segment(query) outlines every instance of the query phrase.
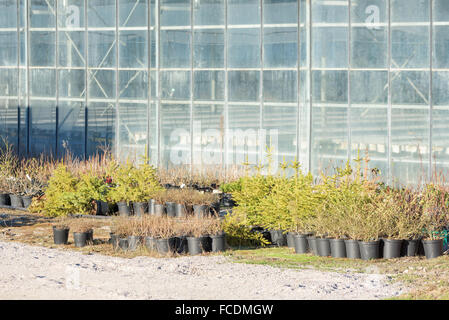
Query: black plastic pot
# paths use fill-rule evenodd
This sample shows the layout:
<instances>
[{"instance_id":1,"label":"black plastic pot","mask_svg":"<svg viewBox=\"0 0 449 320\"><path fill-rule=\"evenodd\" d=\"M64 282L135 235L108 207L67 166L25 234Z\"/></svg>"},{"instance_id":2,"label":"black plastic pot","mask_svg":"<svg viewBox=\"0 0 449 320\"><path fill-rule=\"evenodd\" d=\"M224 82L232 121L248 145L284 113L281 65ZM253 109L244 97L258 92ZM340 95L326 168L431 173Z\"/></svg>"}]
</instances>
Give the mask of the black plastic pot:
<instances>
[{"instance_id":1,"label":"black plastic pot","mask_svg":"<svg viewBox=\"0 0 449 320\"><path fill-rule=\"evenodd\" d=\"M187 214L187 210L185 205L183 204L177 204L179 203L175 204L175 213L176 217L181 218L181 217L185 217Z\"/></svg>"},{"instance_id":2,"label":"black plastic pot","mask_svg":"<svg viewBox=\"0 0 449 320\"><path fill-rule=\"evenodd\" d=\"M128 250L131 251L135 251L137 249L141 242L141 237L139 236L128 236Z\"/></svg>"},{"instance_id":3,"label":"black plastic pot","mask_svg":"<svg viewBox=\"0 0 449 320\"><path fill-rule=\"evenodd\" d=\"M187 254L188 252L188 245L186 236L180 236L175 238L175 252L179 254Z\"/></svg>"},{"instance_id":4,"label":"black plastic pot","mask_svg":"<svg viewBox=\"0 0 449 320\"><path fill-rule=\"evenodd\" d=\"M118 247L123 250L126 251L128 250L128 238L120 238L118 242Z\"/></svg>"},{"instance_id":5,"label":"black plastic pot","mask_svg":"<svg viewBox=\"0 0 449 320\"><path fill-rule=\"evenodd\" d=\"M133 211L135 216L140 216L140 217L144 215L148 212L148 202L133 202Z\"/></svg>"},{"instance_id":6,"label":"black plastic pot","mask_svg":"<svg viewBox=\"0 0 449 320\"><path fill-rule=\"evenodd\" d=\"M294 237L294 243L295 253L299 254L303 254L307 253L308 249L307 235L301 234L295 234Z\"/></svg>"},{"instance_id":7,"label":"black plastic pot","mask_svg":"<svg viewBox=\"0 0 449 320\"><path fill-rule=\"evenodd\" d=\"M401 251L403 243L403 240L389 239L383 239L384 244L383 247L383 257L384 259L388 259L399 258L401 255Z\"/></svg>"},{"instance_id":8,"label":"black plastic pot","mask_svg":"<svg viewBox=\"0 0 449 320\"><path fill-rule=\"evenodd\" d=\"M333 258L346 258L346 247L344 239L329 239L330 243L331 255Z\"/></svg>"},{"instance_id":9,"label":"black plastic pot","mask_svg":"<svg viewBox=\"0 0 449 320\"><path fill-rule=\"evenodd\" d=\"M54 227L53 226L54 244L58 245L62 244L66 244L68 243L69 229L62 229Z\"/></svg>"},{"instance_id":10,"label":"black plastic pot","mask_svg":"<svg viewBox=\"0 0 449 320\"><path fill-rule=\"evenodd\" d=\"M359 244L357 240L349 239L345 239L347 240L344 240L345 245L346 253L347 258L354 259L360 259L361 257L360 249Z\"/></svg>"},{"instance_id":11,"label":"black plastic pot","mask_svg":"<svg viewBox=\"0 0 449 320\"><path fill-rule=\"evenodd\" d=\"M317 245L318 256L326 257L331 256L331 252L330 243L329 239L325 238L318 238L316 239Z\"/></svg>"},{"instance_id":12,"label":"black plastic pot","mask_svg":"<svg viewBox=\"0 0 449 320\"><path fill-rule=\"evenodd\" d=\"M166 208L166 212L168 217L176 217L176 212L175 207L176 203L174 202L166 202L165 204Z\"/></svg>"},{"instance_id":13,"label":"black plastic pot","mask_svg":"<svg viewBox=\"0 0 449 320\"><path fill-rule=\"evenodd\" d=\"M318 255L318 252L316 239L318 239L314 236L308 236L307 238L309 250L312 254Z\"/></svg>"},{"instance_id":14,"label":"black plastic pot","mask_svg":"<svg viewBox=\"0 0 449 320\"><path fill-rule=\"evenodd\" d=\"M296 233L290 232L288 232L286 236L287 241L287 245L289 248L293 248L295 247L295 243L294 236Z\"/></svg>"},{"instance_id":15,"label":"black plastic pot","mask_svg":"<svg viewBox=\"0 0 449 320\"><path fill-rule=\"evenodd\" d=\"M193 205L193 208L195 217L199 218L206 217L210 215L210 207L206 205Z\"/></svg>"},{"instance_id":16,"label":"black plastic pot","mask_svg":"<svg viewBox=\"0 0 449 320\"><path fill-rule=\"evenodd\" d=\"M110 243L111 243L114 250L116 250L118 246L119 237L114 233L110 233Z\"/></svg>"},{"instance_id":17,"label":"black plastic pot","mask_svg":"<svg viewBox=\"0 0 449 320\"><path fill-rule=\"evenodd\" d=\"M107 202L96 200L97 209L96 211L96 215L100 215L104 216L108 215L109 211L109 204Z\"/></svg>"},{"instance_id":18,"label":"black plastic pot","mask_svg":"<svg viewBox=\"0 0 449 320\"><path fill-rule=\"evenodd\" d=\"M18 208L23 208L23 206L22 197L19 195L10 194L11 207Z\"/></svg>"},{"instance_id":19,"label":"black plastic pot","mask_svg":"<svg viewBox=\"0 0 449 320\"><path fill-rule=\"evenodd\" d=\"M75 246L78 247L82 247L86 246L88 237L89 237L88 232L74 232L73 234Z\"/></svg>"},{"instance_id":20,"label":"black plastic pot","mask_svg":"<svg viewBox=\"0 0 449 320\"><path fill-rule=\"evenodd\" d=\"M8 194L3 193L1 194L0 195L0 205L5 206L10 206L11 204L10 199L10 195Z\"/></svg>"},{"instance_id":21,"label":"black plastic pot","mask_svg":"<svg viewBox=\"0 0 449 320\"><path fill-rule=\"evenodd\" d=\"M272 244L280 247L282 246L286 246L287 244L287 238L286 234L283 233L283 230L270 230L271 240Z\"/></svg>"},{"instance_id":22,"label":"black plastic pot","mask_svg":"<svg viewBox=\"0 0 449 320\"><path fill-rule=\"evenodd\" d=\"M376 241L369 241L365 242L363 241L359 241L360 255L362 260L366 260L379 259L380 257L380 241L378 240Z\"/></svg>"},{"instance_id":23,"label":"black plastic pot","mask_svg":"<svg viewBox=\"0 0 449 320\"><path fill-rule=\"evenodd\" d=\"M211 251L214 252L221 252L225 251L225 235L223 234L219 235L216 235L210 236L211 240Z\"/></svg>"},{"instance_id":24,"label":"black plastic pot","mask_svg":"<svg viewBox=\"0 0 449 320\"><path fill-rule=\"evenodd\" d=\"M149 250L152 251L156 251L157 249L156 243L156 239L153 237L148 236L144 238L145 243L145 247Z\"/></svg>"},{"instance_id":25,"label":"black plastic pot","mask_svg":"<svg viewBox=\"0 0 449 320\"><path fill-rule=\"evenodd\" d=\"M88 244L93 244L93 230L91 230L85 233L87 233L87 240L86 240Z\"/></svg>"},{"instance_id":26,"label":"black plastic pot","mask_svg":"<svg viewBox=\"0 0 449 320\"><path fill-rule=\"evenodd\" d=\"M166 215L165 208L166 207L162 204L155 204L154 207L154 215L157 216L161 217L162 216Z\"/></svg>"},{"instance_id":27,"label":"black plastic pot","mask_svg":"<svg viewBox=\"0 0 449 320\"><path fill-rule=\"evenodd\" d=\"M425 255L427 259L429 259L436 258L442 255L443 249L443 239L439 239L437 240L422 240Z\"/></svg>"},{"instance_id":28,"label":"black plastic pot","mask_svg":"<svg viewBox=\"0 0 449 320\"><path fill-rule=\"evenodd\" d=\"M174 238L162 239L156 239L156 246L158 253L163 254L167 254L170 252L174 252L176 240L176 238L172 237Z\"/></svg>"},{"instance_id":29,"label":"black plastic pot","mask_svg":"<svg viewBox=\"0 0 449 320\"><path fill-rule=\"evenodd\" d=\"M211 239L211 238L207 236L202 236L204 237L187 237L188 246L188 250L190 254L191 255L195 255L210 251L210 247L209 243Z\"/></svg>"},{"instance_id":30,"label":"black plastic pot","mask_svg":"<svg viewBox=\"0 0 449 320\"><path fill-rule=\"evenodd\" d=\"M118 202L117 204L120 217L121 216L130 216L131 214L131 208L129 204L125 202Z\"/></svg>"},{"instance_id":31,"label":"black plastic pot","mask_svg":"<svg viewBox=\"0 0 449 320\"><path fill-rule=\"evenodd\" d=\"M420 240L418 239L413 239L409 240L404 240L403 243L401 256L412 257L412 256L416 256L418 253L418 249L420 242Z\"/></svg>"},{"instance_id":32,"label":"black plastic pot","mask_svg":"<svg viewBox=\"0 0 449 320\"><path fill-rule=\"evenodd\" d=\"M148 203L148 212L150 215L154 215L155 213L155 200L151 199L150 199Z\"/></svg>"},{"instance_id":33,"label":"black plastic pot","mask_svg":"<svg viewBox=\"0 0 449 320\"><path fill-rule=\"evenodd\" d=\"M22 203L23 207L27 209L31 205L32 199L34 197L30 196L22 196Z\"/></svg>"}]
</instances>

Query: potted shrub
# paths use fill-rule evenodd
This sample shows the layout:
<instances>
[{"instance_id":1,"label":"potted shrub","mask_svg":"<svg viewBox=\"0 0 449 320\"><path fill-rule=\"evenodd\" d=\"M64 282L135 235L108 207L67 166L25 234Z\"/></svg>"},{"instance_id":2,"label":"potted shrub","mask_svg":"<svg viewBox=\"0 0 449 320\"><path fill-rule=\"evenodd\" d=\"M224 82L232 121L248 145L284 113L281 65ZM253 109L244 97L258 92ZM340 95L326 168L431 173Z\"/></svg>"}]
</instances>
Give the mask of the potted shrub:
<instances>
[{"instance_id":1,"label":"potted shrub","mask_svg":"<svg viewBox=\"0 0 449 320\"><path fill-rule=\"evenodd\" d=\"M154 205L154 215L160 217L165 216L166 214L165 207L166 195L166 191L159 191L153 195Z\"/></svg>"},{"instance_id":2,"label":"potted shrub","mask_svg":"<svg viewBox=\"0 0 449 320\"><path fill-rule=\"evenodd\" d=\"M45 190L45 196L42 207L42 211L49 216L66 216L70 214L87 214L92 212L93 206L90 195L82 190L80 187L80 179L75 176L64 164L58 164L56 168L53 172L48 182L48 185Z\"/></svg>"},{"instance_id":3,"label":"potted shrub","mask_svg":"<svg viewBox=\"0 0 449 320\"><path fill-rule=\"evenodd\" d=\"M207 233L207 228L205 228L205 222L204 224L205 219L195 217L188 220L188 225L186 229L187 233L187 237L188 249L190 255L195 255L210 251L211 249L211 245L210 243L211 239Z\"/></svg>"},{"instance_id":4,"label":"potted shrub","mask_svg":"<svg viewBox=\"0 0 449 320\"><path fill-rule=\"evenodd\" d=\"M377 202L373 203L373 207L382 224L383 248L382 249L384 259L400 258L403 240L399 234L399 221L402 210L400 201L401 199L395 195L397 191L386 189L381 191Z\"/></svg>"},{"instance_id":5,"label":"potted shrub","mask_svg":"<svg viewBox=\"0 0 449 320\"><path fill-rule=\"evenodd\" d=\"M293 161L291 167L295 171L292 181L293 185L289 188L293 191L291 198L288 203L288 209L291 215L292 222L297 233L295 236L295 253L303 253L307 250L315 254L318 254L316 238L314 234L314 225L319 206L321 206L324 198L322 193L314 183L312 175L310 173L305 175L300 169L300 165L297 161Z\"/></svg>"},{"instance_id":6,"label":"potted shrub","mask_svg":"<svg viewBox=\"0 0 449 320\"><path fill-rule=\"evenodd\" d=\"M17 170L15 170L12 175L6 178L7 182L8 180L10 194L9 194L11 205L11 207L16 208L23 208L22 195L23 190L22 189L22 184L19 177L17 177Z\"/></svg>"},{"instance_id":7,"label":"potted shrub","mask_svg":"<svg viewBox=\"0 0 449 320\"><path fill-rule=\"evenodd\" d=\"M376 234L376 218L370 205L373 200L373 194L375 194L376 185L361 175L359 167L354 173L348 162L345 168L341 169L337 169L337 174L328 177L322 176L323 183L320 186L320 194L325 195L326 199L321 210L325 210L329 215L327 224L332 236L344 240L345 245L346 257L353 259L357 259L361 257L361 248L364 248L364 258L368 257L371 250L365 250L365 248L371 248L379 245L378 241L378 234ZM337 255L341 257L343 249L339 247L340 254ZM373 243L364 243L373 240ZM341 240L338 241L341 247ZM365 240L361 242L358 240Z\"/></svg>"},{"instance_id":8,"label":"potted shrub","mask_svg":"<svg viewBox=\"0 0 449 320\"><path fill-rule=\"evenodd\" d=\"M7 138L2 138L3 147L0 150L0 205L5 206L11 206L10 194L12 194L10 177L13 176L18 160L16 156L12 147L6 139Z\"/></svg>"},{"instance_id":9,"label":"potted shrub","mask_svg":"<svg viewBox=\"0 0 449 320\"><path fill-rule=\"evenodd\" d=\"M149 201L155 194L164 189L160 185L158 181L155 168L149 164L149 158L144 157L141 164L133 170L134 180L134 184L132 185L131 200L133 203L134 208L134 212L137 216L141 216L148 212L148 207Z\"/></svg>"},{"instance_id":10,"label":"potted shrub","mask_svg":"<svg viewBox=\"0 0 449 320\"><path fill-rule=\"evenodd\" d=\"M211 217L211 218L205 220L206 225L207 224L205 233L207 233L211 239L211 251L214 252L221 252L225 251L225 234L222 227L221 220L218 218Z\"/></svg>"},{"instance_id":11,"label":"potted shrub","mask_svg":"<svg viewBox=\"0 0 449 320\"><path fill-rule=\"evenodd\" d=\"M108 174L112 179L112 185L108 193L108 200L112 202L117 203L120 216L128 216L132 213L130 197L131 197L132 189L135 184L135 176L133 175L134 167L129 163L121 165L117 164L113 164L108 170Z\"/></svg>"},{"instance_id":12,"label":"potted shrub","mask_svg":"<svg viewBox=\"0 0 449 320\"><path fill-rule=\"evenodd\" d=\"M92 244L93 240L93 232L94 222L89 219L76 218L71 221L70 225L73 232L74 242L76 247L83 247L87 245L88 244Z\"/></svg>"},{"instance_id":13,"label":"potted shrub","mask_svg":"<svg viewBox=\"0 0 449 320\"><path fill-rule=\"evenodd\" d=\"M424 238L422 242L423 244L425 255L427 259L435 258L442 255L443 248L444 228L448 225L449 219L448 211L449 209L449 193L444 186L432 184L428 184L423 191L421 203L423 206L422 222L424 227Z\"/></svg>"},{"instance_id":14,"label":"potted shrub","mask_svg":"<svg viewBox=\"0 0 449 320\"><path fill-rule=\"evenodd\" d=\"M172 217L176 217L177 215L177 206L182 200L182 189L170 189L165 192L165 205L167 216Z\"/></svg>"},{"instance_id":15,"label":"potted shrub","mask_svg":"<svg viewBox=\"0 0 449 320\"><path fill-rule=\"evenodd\" d=\"M186 234L187 234L187 225L184 219L182 220L178 220L174 225L174 236L175 240L174 251L179 254L184 254L188 253L188 246Z\"/></svg>"},{"instance_id":16,"label":"potted shrub","mask_svg":"<svg viewBox=\"0 0 449 320\"><path fill-rule=\"evenodd\" d=\"M156 246L158 253L165 255L166 254L172 253L175 251L176 239L174 220L172 218L164 217L156 218L155 225Z\"/></svg>"},{"instance_id":17,"label":"potted shrub","mask_svg":"<svg viewBox=\"0 0 449 320\"><path fill-rule=\"evenodd\" d=\"M204 217L210 216L210 212L211 206L212 204L217 202L218 198L216 194L196 192L192 194L191 202L193 203L193 209L195 217L199 218Z\"/></svg>"},{"instance_id":18,"label":"potted shrub","mask_svg":"<svg viewBox=\"0 0 449 320\"><path fill-rule=\"evenodd\" d=\"M387 259L400 257L401 255L412 256L416 255L418 247L419 237L422 230L422 222L421 215L422 209L419 203L420 199L418 194L412 190L407 189L401 190L393 190L387 189L382 191L380 200L376 203L378 214L382 221L382 233L385 235L383 251L383 257Z\"/></svg>"},{"instance_id":19,"label":"potted shrub","mask_svg":"<svg viewBox=\"0 0 449 320\"><path fill-rule=\"evenodd\" d=\"M155 217L150 216L144 218L143 227L144 246L150 251L157 251L156 242L155 219L156 221Z\"/></svg>"},{"instance_id":20,"label":"potted shrub","mask_svg":"<svg viewBox=\"0 0 449 320\"><path fill-rule=\"evenodd\" d=\"M116 248L119 248L124 251L127 251L129 246L128 245L128 236L131 235L132 231L132 223L130 218L122 216L121 216L114 219L112 228L114 236ZM112 242L114 248L114 241L113 243Z\"/></svg>"},{"instance_id":21,"label":"potted shrub","mask_svg":"<svg viewBox=\"0 0 449 320\"><path fill-rule=\"evenodd\" d=\"M62 244L66 244L68 243L68 239L70 227L67 220L65 219L60 219L54 225L53 223L53 228L54 244L58 245Z\"/></svg>"},{"instance_id":22,"label":"potted shrub","mask_svg":"<svg viewBox=\"0 0 449 320\"><path fill-rule=\"evenodd\" d=\"M38 160L33 158L33 159L22 160L20 166L21 168L17 175L18 175L18 182L20 186L22 198L22 204L24 208L28 208L31 204L33 198L41 193L44 187L45 174L45 170L44 165Z\"/></svg>"}]
</instances>

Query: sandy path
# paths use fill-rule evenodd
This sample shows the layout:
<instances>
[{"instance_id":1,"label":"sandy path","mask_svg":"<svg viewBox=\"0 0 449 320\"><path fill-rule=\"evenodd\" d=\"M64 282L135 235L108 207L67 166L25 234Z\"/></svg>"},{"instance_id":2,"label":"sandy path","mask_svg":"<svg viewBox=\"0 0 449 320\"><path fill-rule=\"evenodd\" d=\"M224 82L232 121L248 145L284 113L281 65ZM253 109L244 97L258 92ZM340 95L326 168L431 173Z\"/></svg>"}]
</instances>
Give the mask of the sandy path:
<instances>
[{"instance_id":1,"label":"sandy path","mask_svg":"<svg viewBox=\"0 0 449 320\"><path fill-rule=\"evenodd\" d=\"M76 252L31 246L13 242L0 242L0 299L246 299L377 299L402 293L403 289L399 284L392 285L387 283L387 277L382 275L323 272L311 270L292 270L275 268L267 266L231 263L224 257L208 257L202 256L162 259L143 257L127 259L97 255L86 255Z\"/></svg>"}]
</instances>

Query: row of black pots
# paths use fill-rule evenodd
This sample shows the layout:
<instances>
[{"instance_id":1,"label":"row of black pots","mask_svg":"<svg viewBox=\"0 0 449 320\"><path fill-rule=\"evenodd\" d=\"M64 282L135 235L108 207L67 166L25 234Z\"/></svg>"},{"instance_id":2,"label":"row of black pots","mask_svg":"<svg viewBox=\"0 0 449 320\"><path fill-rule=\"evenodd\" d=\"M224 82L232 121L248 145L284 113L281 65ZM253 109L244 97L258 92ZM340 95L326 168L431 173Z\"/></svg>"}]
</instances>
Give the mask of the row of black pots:
<instances>
[{"instance_id":1,"label":"row of black pots","mask_svg":"<svg viewBox=\"0 0 449 320\"><path fill-rule=\"evenodd\" d=\"M219 212L219 203L211 207L206 205L195 205L194 204L192 208L188 208L186 205L173 202L167 202L164 204L157 204L154 200L150 200L147 202L133 202L131 205L125 202L121 202L117 203L120 216L129 216L133 214L136 216L142 216L146 214L158 216L181 217L185 217L189 212L193 211L194 216L199 218L209 216L214 212Z\"/></svg>"},{"instance_id":2,"label":"row of black pots","mask_svg":"<svg viewBox=\"0 0 449 320\"><path fill-rule=\"evenodd\" d=\"M2 193L4 194L0 194L0 205L3 206L10 206L14 208L28 208L31 204L33 196L24 196L12 194L6 194Z\"/></svg>"},{"instance_id":3,"label":"row of black pots","mask_svg":"<svg viewBox=\"0 0 449 320\"><path fill-rule=\"evenodd\" d=\"M370 241L366 242L348 239L341 239L319 238L309 234L298 234L288 233L286 237L288 247L294 247L296 253L301 254L311 252L316 255L325 257L330 256L337 258L361 259L365 260L378 259L382 258L387 259L416 256L418 252L420 244L422 244L425 255L427 259L435 258L442 255L443 249L443 240L405 240L383 239L375 241Z\"/></svg>"},{"instance_id":4,"label":"row of black pots","mask_svg":"<svg viewBox=\"0 0 449 320\"><path fill-rule=\"evenodd\" d=\"M161 254L164 255L171 253L197 255L206 252L220 252L225 251L225 234L211 236L193 237L179 236L181 237L173 237L165 239L150 237L129 236L126 238L121 238L112 232L111 235L110 241L114 249L116 250L120 249L126 251L135 251L139 245L144 245L149 251L156 251Z\"/></svg>"},{"instance_id":5,"label":"row of black pots","mask_svg":"<svg viewBox=\"0 0 449 320\"><path fill-rule=\"evenodd\" d=\"M93 243L93 230L91 230L87 232L74 232L73 235L74 239L74 243L76 247L83 247L89 244ZM69 229L59 228L53 227L54 243L58 245L64 244L68 244Z\"/></svg>"}]
</instances>

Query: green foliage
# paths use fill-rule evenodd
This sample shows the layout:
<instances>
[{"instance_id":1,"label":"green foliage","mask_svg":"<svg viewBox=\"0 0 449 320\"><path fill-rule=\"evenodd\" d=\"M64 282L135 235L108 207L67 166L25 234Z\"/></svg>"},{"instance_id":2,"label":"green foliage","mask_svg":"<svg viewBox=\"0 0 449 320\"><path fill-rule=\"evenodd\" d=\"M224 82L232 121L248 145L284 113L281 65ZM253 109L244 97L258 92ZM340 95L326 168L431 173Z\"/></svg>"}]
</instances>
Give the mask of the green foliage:
<instances>
[{"instance_id":1,"label":"green foliage","mask_svg":"<svg viewBox=\"0 0 449 320\"><path fill-rule=\"evenodd\" d=\"M156 171L153 166L150 165L148 159L144 158L142 163L138 168L131 163L121 164L115 163L108 170L108 174L112 179L111 189L109 192L108 199L113 202L141 202L149 200L154 195L163 189L158 181Z\"/></svg>"},{"instance_id":2,"label":"green foliage","mask_svg":"<svg viewBox=\"0 0 449 320\"><path fill-rule=\"evenodd\" d=\"M449 193L444 186L434 184L430 183L424 189L422 195L421 203L423 207L422 220L425 235L427 238L432 240L441 239L443 234L441 231L449 225Z\"/></svg>"},{"instance_id":3,"label":"green foliage","mask_svg":"<svg viewBox=\"0 0 449 320\"><path fill-rule=\"evenodd\" d=\"M153 166L149 164L149 159L143 157L143 163L138 167L131 171L134 179L135 184L131 191L131 195L130 200L138 202L147 201L154 195L159 191L163 190L163 188L158 181L156 170Z\"/></svg>"},{"instance_id":4,"label":"green foliage","mask_svg":"<svg viewBox=\"0 0 449 320\"><path fill-rule=\"evenodd\" d=\"M43 205L43 210L46 215L51 216L66 216L69 214L85 213L89 211L90 202L84 198L80 198L77 192L77 188L79 181L67 168L64 164L59 164L54 171L49 180L48 186L45 191L45 199Z\"/></svg>"},{"instance_id":5,"label":"green foliage","mask_svg":"<svg viewBox=\"0 0 449 320\"><path fill-rule=\"evenodd\" d=\"M108 187L104 181L103 177L99 177L90 172L86 173L87 174L82 174L78 183L76 187L76 195L83 199L87 199L90 201L98 200L101 201L106 201L108 191Z\"/></svg>"},{"instance_id":6,"label":"green foliage","mask_svg":"<svg viewBox=\"0 0 449 320\"><path fill-rule=\"evenodd\" d=\"M245 246L261 246L263 247L269 244L268 240L264 238L262 234L257 232L252 231L252 228L245 223L246 222L241 220L241 217L233 214L229 214L224 218L222 226L223 226L223 230L226 234L227 243L232 246L236 246L240 247Z\"/></svg>"},{"instance_id":7,"label":"green foliage","mask_svg":"<svg viewBox=\"0 0 449 320\"><path fill-rule=\"evenodd\" d=\"M241 191L242 186L241 183L241 179L238 179L238 180L228 183L224 184L220 186L220 190L224 193L231 193L239 191Z\"/></svg>"}]
</instances>

